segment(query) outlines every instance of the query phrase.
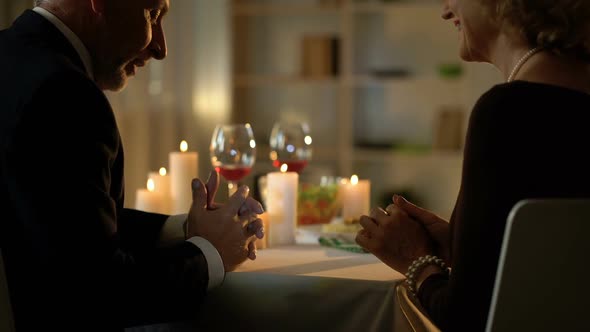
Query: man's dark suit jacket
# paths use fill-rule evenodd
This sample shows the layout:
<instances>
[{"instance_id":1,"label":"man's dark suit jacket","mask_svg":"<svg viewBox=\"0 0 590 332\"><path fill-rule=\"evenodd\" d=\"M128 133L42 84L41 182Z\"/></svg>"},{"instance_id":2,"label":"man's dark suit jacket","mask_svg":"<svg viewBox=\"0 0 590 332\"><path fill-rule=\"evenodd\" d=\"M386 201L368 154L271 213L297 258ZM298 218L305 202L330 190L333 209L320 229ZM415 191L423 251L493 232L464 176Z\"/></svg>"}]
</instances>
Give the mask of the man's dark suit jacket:
<instances>
[{"instance_id":1,"label":"man's dark suit jacket","mask_svg":"<svg viewBox=\"0 0 590 332\"><path fill-rule=\"evenodd\" d=\"M29 10L19 17L9 29L0 32L0 244L4 259L17 331L118 330L125 326L145 324L185 317L205 295L208 279L207 264L199 248L186 241L164 248L158 248L159 233L167 217L123 208L123 151L113 112L105 95L88 76L78 54L62 33L43 17Z\"/></svg>"}]
</instances>

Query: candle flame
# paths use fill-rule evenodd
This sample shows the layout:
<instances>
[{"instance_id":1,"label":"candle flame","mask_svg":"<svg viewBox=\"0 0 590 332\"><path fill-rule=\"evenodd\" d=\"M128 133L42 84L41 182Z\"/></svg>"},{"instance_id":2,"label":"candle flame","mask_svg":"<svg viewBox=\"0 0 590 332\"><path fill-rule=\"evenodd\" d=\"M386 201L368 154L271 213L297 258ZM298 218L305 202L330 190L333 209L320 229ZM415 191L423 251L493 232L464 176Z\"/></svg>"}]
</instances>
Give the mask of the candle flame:
<instances>
[{"instance_id":1,"label":"candle flame","mask_svg":"<svg viewBox=\"0 0 590 332\"><path fill-rule=\"evenodd\" d=\"M288 165L286 164L282 164L280 168L280 171L283 173L287 172L288 169Z\"/></svg>"},{"instance_id":2,"label":"candle flame","mask_svg":"<svg viewBox=\"0 0 590 332\"><path fill-rule=\"evenodd\" d=\"M159 174L162 176L166 176L167 172L166 168L162 167L159 170Z\"/></svg>"},{"instance_id":3,"label":"candle flame","mask_svg":"<svg viewBox=\"0 0 590 332\"><path fill-rule=\"evenodd\" d=\"M312 137L308 135L306 137L305 135L304 141L306 145L311 145L313 140L312 141Z\"/></svg>"},{"instance_id":4,"label":"candle flame","mask_svg":"<svg viewBox=\"0 0 590 332\"><path fill-rule=\"evenodd\" d=\"M277 152L275 151L271 151L269 157L270 155L270 159L273 161L277 160L278 158Z\"/></svg>"},{"instance_id":5,"label":"candle flame","mask_svg":"<svg viewBox=\"0 0 590 332\"><path fill-rule=\"evenodd\" d=\"M255 148L256 146L255 140L251 139L253 140L250 140L249 144L251 148Z\"/></svg>"},{"instance_id":6,"label":"candle flame","mask_svg":"<svg viewBox=\"0 0 590 332\"><path fill-rule=\"evenodd\" d=\"M359 180L358 176L357 175L353 175L351 178L350 183L353 185L357 185Z\"/></svg>"},{"instance_id":7,"label":"candle flame","mask_svg":"<svg viewBox=\"0 0 590 332\"><path fill-rule=\"evenodd\" d=\"M149 178L151 179L148 179L147 183L147 187L148 191L153 192L154 192L155 188L155 184L153 180L153 179Z\"/></svg>"},{"instance_id":8,"label":"candle flame","mask_svg":"<svg viewBox=\"0 0 590 332\"><path fill-rule=\"evenodd\" d=\"M182 152L186 152L188 149L188 144L184 139L182 142L181 140L180 147L180 151Z\"/></svg>"}]
</instances>

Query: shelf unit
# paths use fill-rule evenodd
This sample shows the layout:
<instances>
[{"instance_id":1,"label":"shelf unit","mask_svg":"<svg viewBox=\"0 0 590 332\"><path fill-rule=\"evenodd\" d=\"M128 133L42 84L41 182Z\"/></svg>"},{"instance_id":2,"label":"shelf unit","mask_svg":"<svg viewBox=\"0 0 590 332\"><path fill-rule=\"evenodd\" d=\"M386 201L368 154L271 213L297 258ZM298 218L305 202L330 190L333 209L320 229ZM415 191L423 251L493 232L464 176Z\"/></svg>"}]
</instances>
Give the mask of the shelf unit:
<instances>
[{"instance_id":1,"label":"shelf unit","mask_svg":"<svg viewBox=\"0 0 590 332\"><path fill-rule=\"evenodd\" d=\"M338 80L334 78L310 78L287 75L240 75L233 78L234 87L247 87L266 86L285 85L308 84L337 84Z\"/></svg>"},{"instance_id":2,"label":"shelf unit","mask_svg":"<svg viewBox=\"0 0 590 332\"><path fill-rule=\"evenodd\" d=\"M323 6L311 3L307 4L295 3L294 1L290 3L278 3L249 1L234 1L232 12L232 15L237 16L241 16L290 15L330 14L337 14L340 10L339 6Z\"/></svg>"},{"instance_id":3,"label":"shelf unit","mask_svg":"<svg viewBox=\"0 0 590 332\"><path fill-rule=\"evenodd\" d=\"M314 152L312 165L321 165L320 171L332 170L330 175L347 176L354 174L373 180L373 198L389 184L385 179L398 162L407 158L432 165L447 160L460 165L462 151L411 153L387 149L369 149L357 146L360 141L381 145L385 142L431 144L433 116L440 106L458 105L467 112L471 109L474 94L479 94L481 89L472 88L475 82L464 72L460 79L445 79L439 75L437 65L450 62L459 64L457 36L452 25L440 19L440 1L432 0L347 0L333 1L311 0L233 0L231 4L233 63L233 121L253 123L258 146L262 148L256 166L267 172L270 161L263 151L268 150L268 138L273 123L281 118L290 117L306 121L311 125ZM336 36L339 40L338 63L339 75L317 78L304 77L301 73L300 44L303 36L313 33ZM407 75L389 76L377 75L379 70L402 69L407 71ZM310 167L308 175L315 171Z\"/></svg>"},{"instance_id":4,"label":"shelf unit","mask_svg":"<svg viewBox=\"0 0 590 332\"><path fill-rule=\"evenodd\" d=\"M434 6L440 7L440 1L426 0L413 0L383 1L375 0L369 1L351 1L343 2L343 10L361 13L383 13L389 11L393 11L420 8L431 8Z\"/></svg>"}]
</instances>

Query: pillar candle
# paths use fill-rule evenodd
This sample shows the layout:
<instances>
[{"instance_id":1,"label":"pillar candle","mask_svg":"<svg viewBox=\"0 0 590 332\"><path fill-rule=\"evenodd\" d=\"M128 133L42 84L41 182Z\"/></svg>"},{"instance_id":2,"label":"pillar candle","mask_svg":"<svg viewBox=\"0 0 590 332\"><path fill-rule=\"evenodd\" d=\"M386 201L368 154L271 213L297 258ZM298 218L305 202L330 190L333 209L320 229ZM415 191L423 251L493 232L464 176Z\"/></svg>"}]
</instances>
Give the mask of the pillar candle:
<instances>
[{"instance_id":1,"label":"pillar candle","mask_svg":"<svg viewBox=\"0 0 590 332\"><path fill-rule=\"evenodd\" d=\"M342 199L343 209L342 216L344 220L359 219L361 215L368 215L370 208L370 180L359 180L357 175L353 175L350 180L343 187L343 195Z\"/></svg>"},{"instance_id":2,"label":"pillar candle","mask_svg":"<svg viewBox=\"0 0 590 332\"><path fill-rule=\"evenodd\" d=\"M159 213L166 214L172 214L172 201L170 185L170 177L167 173L166 169L163 167L157 172L150 172L148 175L148 179L151 179L154 183L154 191L161 195L161 199L162 201L161 205L162 209Z\"/></svg>"},{"instance_id":3,"label":"pillar candle","mask_svg":"<svg viewBox=\"0 0 590 332\"><path fill-rule=\"evenodd\" d=\"M193 179L198 177L198 156L197 152L188 152L188 145L186 141L182 141L180 145L180 152L171 152L169 155L170 177L170 186L172 201L172 213L175 214L188 213L192 202L192 196L191 183Z\"/></svg>"},{"instance_id":4,"label":"pillar candle","mask_svg":"<svg viewBox=\"0 0 590 332\"><path fill-rule=\"evenodd\" d=\"M281 172L272 172L267 175L267 212L269 215L269 225L270 231L268 235L268 246L271 247L279 245L290 245L295 244L295 230L297 218L298 180L298 174L295 172L287 172L287 165L283 164L281 167Z\"/></svg>"},{"instance_id":5,"label":"pillar candle","mask_svg":"<svg viewBox=\"0 0 590 332\"><path fill-rule=\"evenodd\" d=\"M147 183L147 189L138 189L136 193L136 200L135 209L143 211L157 213L161 213L162 207L162 197L159 193L155 192L155 186L153 180L149 179Z\"/></svg>"}]
</instances>

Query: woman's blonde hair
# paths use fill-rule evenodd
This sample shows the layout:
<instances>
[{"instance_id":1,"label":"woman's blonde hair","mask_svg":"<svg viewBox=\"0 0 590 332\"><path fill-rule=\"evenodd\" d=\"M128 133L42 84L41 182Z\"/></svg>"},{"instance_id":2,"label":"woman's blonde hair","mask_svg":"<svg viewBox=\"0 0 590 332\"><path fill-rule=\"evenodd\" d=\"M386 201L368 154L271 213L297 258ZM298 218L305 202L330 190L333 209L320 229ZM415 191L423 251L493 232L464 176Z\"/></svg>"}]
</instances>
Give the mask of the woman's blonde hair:
<instances>
[{"instance_id":1,"label":"woman's blonde hair","mask_svg":"<svg viewBox=\"0 0 590 332\"><path fill-rule=\"evenodd\" d=\"M570 54L590 62L590 0L480 0L489 5L499 21L506 21L519 30L532 46L540 46L558 53Z\"/></svg>"}]
</instances>

